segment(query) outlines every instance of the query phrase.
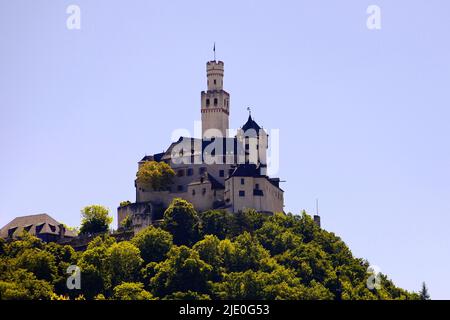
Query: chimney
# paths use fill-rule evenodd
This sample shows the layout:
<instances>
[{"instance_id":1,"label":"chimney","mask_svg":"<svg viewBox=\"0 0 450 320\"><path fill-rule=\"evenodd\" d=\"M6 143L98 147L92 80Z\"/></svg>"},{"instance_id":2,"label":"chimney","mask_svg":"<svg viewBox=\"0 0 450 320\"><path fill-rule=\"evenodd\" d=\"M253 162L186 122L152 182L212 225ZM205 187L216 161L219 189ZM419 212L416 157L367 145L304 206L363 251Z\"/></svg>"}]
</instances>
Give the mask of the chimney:
<instances>
[{"instance_id":1,"label":"chimney","mask_svg":"<svg viewBox=\"0 0 450 320\"><path fill-rule=\"evenodd\" d=\"M315 224L320 228L321 226L320 216L318 215L314 215L314 218L313 216Z\"/></svg>"},{"instance_id":2,"label":"chimney","mask_svg":"<svg viewBox=\"0 0 450 320\"><path fill-rule=\"evenodd\" d=\"M60 239L64 239L66 230L64 225L62 224L60 224L59 227L59 235Z\"/></svg>"}]
</instances>

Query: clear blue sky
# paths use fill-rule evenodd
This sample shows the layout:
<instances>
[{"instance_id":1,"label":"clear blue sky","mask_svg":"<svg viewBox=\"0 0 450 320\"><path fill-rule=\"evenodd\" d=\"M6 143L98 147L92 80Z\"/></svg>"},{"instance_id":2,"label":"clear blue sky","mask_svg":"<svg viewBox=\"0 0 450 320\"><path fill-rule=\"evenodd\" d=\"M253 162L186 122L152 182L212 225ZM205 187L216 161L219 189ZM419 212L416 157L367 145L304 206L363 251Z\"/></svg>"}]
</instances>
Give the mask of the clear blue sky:
<instances>
[{"instance_id":1,"label":"clear blue sky","mask_svg":"<svg viewBox=\"0 0 450 320\"><path fill-rule=\"evenodd\" d=\"M450 82L449 1L383 1L379 0L317 1L102 1L0 0L0 226L16 216L46 212L69 225L78 226L82 206L96 203L108 206L113 213L121 200L135 200L133 183L138 161L143 155L161 151L168 146L173 128L193 128L193 121L200 119L200 91L206 89L205 63L212 58L212 44L216 41L218 58L225 61L225 87L231 94L231 127L239 127L247 118L246 106L252 105L255 119L266 128L279 128L281 141L281 178L287 181L284 185L287 212L299 213L303 209L314 212L315 198L319 198L323 227L341 236L357 256L366 258L404 288L417 291L425 280L433 298L450 298L450 279L448 275L450 260L450 124ZM372 4L381 6L382 30L372 31L366 28L366 8ZM68 31L66 8L71 3L81 7L81 30Z\"/></svg>"}]
</instances>

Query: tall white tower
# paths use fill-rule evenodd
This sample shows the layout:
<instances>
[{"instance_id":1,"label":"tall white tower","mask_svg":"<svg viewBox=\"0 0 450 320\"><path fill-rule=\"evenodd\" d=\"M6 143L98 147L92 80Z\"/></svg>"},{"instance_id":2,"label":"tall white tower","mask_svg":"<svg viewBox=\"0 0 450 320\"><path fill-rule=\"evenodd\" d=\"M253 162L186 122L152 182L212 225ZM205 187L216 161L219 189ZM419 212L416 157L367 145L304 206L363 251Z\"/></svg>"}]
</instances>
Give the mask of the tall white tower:
<instances>
[{"instance_id":1,"label":"tall white tower","mask_svg":"<svg viewBox=\"0 0 450 320\"><path fill-rule=\"evenodd\" d=\"M207 85L208 91L201 91L201 104L202 126L202 138L221 137L226 137L229 126L229 118L230 96L223 88L224 66L223 61L207 61Z\"/></svg>"}]
</instances>

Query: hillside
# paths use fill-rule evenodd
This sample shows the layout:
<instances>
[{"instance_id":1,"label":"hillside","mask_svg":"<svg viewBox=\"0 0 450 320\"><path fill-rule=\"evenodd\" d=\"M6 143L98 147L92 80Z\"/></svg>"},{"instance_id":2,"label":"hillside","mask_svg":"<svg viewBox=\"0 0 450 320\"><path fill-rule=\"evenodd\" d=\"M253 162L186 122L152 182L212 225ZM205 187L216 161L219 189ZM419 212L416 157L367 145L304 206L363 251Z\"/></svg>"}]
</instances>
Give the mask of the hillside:
<instances>
[{"instance_id":1,"label":"hillside","mask_svg":"<svg viewBox=\"0 0 450 320\"><path fill-rule=\"evenodd\" d=\"M84 252L75 252L72 247L45 243L25 233L20 240L9 243L0 240L0 299L7 299L164 299L418 299L418 295L396 287L385 275L379 275L377 288L369 290L367 286L369 262L354 257L344 242L334 234L318 227L309 215L276 214L272 216L263 215L250 210L236 214L218 210L197 213L191 204L181 199L175 199L164 215L164 220L160 226L146 228L129 241L116 242L114 238L106 235L95 238ZM66 270L71 264L81 268L81 289L68 290L66 284L67 277Z\"/></svg>"}]
</instances>

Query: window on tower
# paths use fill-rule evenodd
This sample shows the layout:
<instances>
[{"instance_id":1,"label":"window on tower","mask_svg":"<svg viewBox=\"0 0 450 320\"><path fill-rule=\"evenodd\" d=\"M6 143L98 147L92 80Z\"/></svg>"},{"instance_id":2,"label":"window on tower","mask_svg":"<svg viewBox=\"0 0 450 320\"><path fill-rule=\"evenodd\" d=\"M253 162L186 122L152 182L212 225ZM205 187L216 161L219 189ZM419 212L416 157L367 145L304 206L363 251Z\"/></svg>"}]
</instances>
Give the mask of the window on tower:
<instances>
[{"instance_id":1,"label":"window on tower","mask_svg":"<svg viewBox=\"0 0 450 320\"><path fill-rule=\"evenodd\" d=\"M217 83L215 78L214 81L214 85L218 84Z\"/></svg>"},{"instance_id":2,"label":"window on tower","mask_svg":"<svg viewBox=\"0 0 450 320\"><path fill-rule=\"evenodd\" d=\"M214 98L214 106L217 106L218 104L218 99L216 98Z\"/></svg>"},{"instance_id":3,"label":"window on tower","mask_svg":"<svg viewBox=\"0 0 450 320\"><path fill-rule=\"evenodd\" d=\"M210 105L210 99L206 99L206 106L209 107Z\"/></svg>"}]
</instances>

